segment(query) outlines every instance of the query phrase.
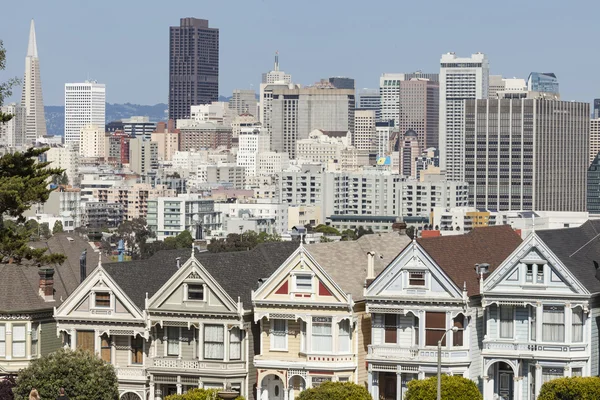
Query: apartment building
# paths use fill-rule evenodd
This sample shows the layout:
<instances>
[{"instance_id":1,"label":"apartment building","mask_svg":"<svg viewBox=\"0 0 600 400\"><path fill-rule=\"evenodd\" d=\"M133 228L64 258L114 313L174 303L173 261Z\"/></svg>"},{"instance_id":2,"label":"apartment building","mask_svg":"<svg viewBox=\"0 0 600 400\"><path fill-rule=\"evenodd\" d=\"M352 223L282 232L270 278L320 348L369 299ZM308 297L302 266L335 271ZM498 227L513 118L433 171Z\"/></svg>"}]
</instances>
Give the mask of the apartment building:
<instances>
[{"instance_id":1,"label":"apartment building","mask_svg":"<svg viewBox=\"0 0 600 400\"><path fill-rule=\"evenodd\" d=\"M156 199L160 197L167 197L176 196L176 190L170 189L163 185L157 185L153 186L149 184L134 184L130 186L123 186L120 181L113 186L92 188L93 197L101 203L114 204L121 204L123 212L123 219L130 221L137 218L147 218L148 212L148 202Z\"/></svg>"}]
</instances>

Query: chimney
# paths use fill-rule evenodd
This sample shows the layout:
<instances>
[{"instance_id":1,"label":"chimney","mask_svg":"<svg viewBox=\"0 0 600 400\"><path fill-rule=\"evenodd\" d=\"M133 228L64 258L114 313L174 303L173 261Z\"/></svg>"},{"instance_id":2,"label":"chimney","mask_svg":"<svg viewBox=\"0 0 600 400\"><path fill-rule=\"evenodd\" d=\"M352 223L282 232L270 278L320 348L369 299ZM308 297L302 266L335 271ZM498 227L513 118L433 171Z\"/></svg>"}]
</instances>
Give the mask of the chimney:
<instances>
[{"instance_id":1,"label":"chimney","mask_svg":"<svg viewBox=\"0 0 600 400\"><path fill-rule=\"evenodd\" d=\"M368 252L367 255L367 270L366 283L366 287L368 287L372 282L375 278L375 273L374 269L375 269L374 263L375 257L375 253L373 252Z\"/></svg>"},{"instance_id":2,"label":"chimney","mask_svg":"<svg viewBox=\"0 0 600 400\"><path fill-rule=\"evenodd\" d=\"M81 253L80 260L80 283L81 283L86 279L87 275L86 259L87 257L87 250L85 250ZM99 257L101 257L101 253L100 252Z\"/></svg>"},{"instance_id":3,"label":"chimney","mask_svg":"<svg viewBox=\"0 0 600 400\"><path fill-rule=\"evenodd\" d=\"M176 260L177 269L181 269L180 268L181 264L180 266L181 257L177 257Z\"/></svg>"},{"instance_id":4,"label":"chimney","mask_svg":"<svg viewBox=\"0 0 600 400\"><path fill-rule=\"evenodd\" d=\"M46 301L54 301L54 268L48 267L43 268L39 268L38 273L40 278L39 281L39 295Z\"/></svg>"}]
</instances>

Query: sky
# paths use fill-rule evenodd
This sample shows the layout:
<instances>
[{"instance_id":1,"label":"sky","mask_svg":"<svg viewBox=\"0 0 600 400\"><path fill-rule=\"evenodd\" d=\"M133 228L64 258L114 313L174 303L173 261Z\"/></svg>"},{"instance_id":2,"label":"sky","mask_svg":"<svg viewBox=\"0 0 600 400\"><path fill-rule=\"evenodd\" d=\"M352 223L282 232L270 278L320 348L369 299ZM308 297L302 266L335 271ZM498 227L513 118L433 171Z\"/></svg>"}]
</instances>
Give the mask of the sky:
<instances>
[{"instance_id":1,"label":"sky","mask_svg":"<svg viewBox=\"0 0 600 400\"><path fill-rule=\"evenodd\" d=\"M23 75L30 20L35 20L45 105L64 105L64 83L93 79L107 86L107 102L151 105L168 100L168 54L169 26L177 26L181 17L208 18L210 26L220 28L220 95L230 96L233 89L258 89L262 73L272 69L274 53L278 49L280 56L280 69L291 74L294 82L307 85L330 76L347 76L355 78L357 88L378 88L380 74L387 72L439 72L439 60L442 53L455 52L459 57L482 51L489 57L491 74L526 78L531 71L554 72L559 78L562 99L591 102L594 97L600 97L600 53L592 44L597 43L600 2L596 0L579 0L573 1L507 0L503 2L456 0L407 1L403 0L305 0L292 2L287 0L161 0L59 0L11 1L1 9L11 17L3 17L0 26L0 37L7 51L7 69L0 72L0 82ZM18 87L9 101L20 101L20 91Z\"/></svg>"}]
</instances>

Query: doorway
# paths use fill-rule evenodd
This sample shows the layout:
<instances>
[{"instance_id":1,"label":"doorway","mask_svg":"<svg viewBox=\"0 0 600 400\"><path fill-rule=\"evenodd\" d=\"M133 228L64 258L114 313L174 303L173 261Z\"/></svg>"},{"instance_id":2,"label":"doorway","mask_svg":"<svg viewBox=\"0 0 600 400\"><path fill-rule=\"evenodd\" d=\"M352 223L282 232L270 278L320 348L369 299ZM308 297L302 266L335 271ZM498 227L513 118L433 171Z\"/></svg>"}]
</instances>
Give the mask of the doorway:
<instances>
[{"instance_id":1,"label":"doorway","mask_svg":"<svg viewBox=\"0 0 600 400\"><path fill-rule=\"evenodd\" d=\"M511 366L503 362L497 363L497 389L498 395L501 399L506 400L513 400L514 384L514 373Z\"/></svg>"}]
</instances>

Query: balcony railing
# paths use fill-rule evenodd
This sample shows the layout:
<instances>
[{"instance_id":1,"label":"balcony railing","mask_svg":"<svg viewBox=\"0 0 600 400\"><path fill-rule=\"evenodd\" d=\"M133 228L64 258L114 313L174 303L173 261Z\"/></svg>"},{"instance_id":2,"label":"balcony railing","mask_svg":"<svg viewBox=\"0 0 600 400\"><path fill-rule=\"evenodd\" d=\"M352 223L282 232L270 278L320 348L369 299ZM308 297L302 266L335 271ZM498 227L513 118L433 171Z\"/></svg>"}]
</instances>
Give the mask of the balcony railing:
<instances>
[{"instance_id":1,"label":"balcony railing","mask_svg":"<svg viewBox=\"0 0 600 400\"><path fill-rule=\"evenodd\" d=\"M437 361L437 348L432 348L402 347L395 345L369 345L368 350L368 357L378 359L403 360L433 361ZM457 348L455 349L442 349L442 361L469 361L469 350Z\"/></svg>"},{"instance_id":2,"label":"balcony railing","mask_svg":"<svg viewBox=\"0 0 600 400\"><path fill-rule=\"evenodd\" d=\"M498 353L515 352L522 353L545 352L555 352L568 353L572 352L577 353L586 351L588 345L585 343L575 343L571 344L557 343L542 343L503 341L484 341L483 346L483 352L488 353Z\"/></svg>"},{"instance_id":3,"label":"balcony railing","mask_svg":"<svg viewBox=\"0 0 600 400\"><path fill-rule=\"evenodd\" d=\"M144 368L128 367L124 367L126 368L116 368L115 371L118 378L136 378L145 379L146 377L146 372Z\"/></svg>"},{"instance_id":4,"label":"balcony railing","mask_svg":"<svg viewBox=\"0 0 600 400\"><path fill-rule=\"evenodd\" d=\"M151 360L151 364L153 367L170 369L197 370L209 369L230 370L245 369L245 362L238 360L232 361L210 360L189 360L173 358L155 358Z\"/></svg>"}]
</instances>

